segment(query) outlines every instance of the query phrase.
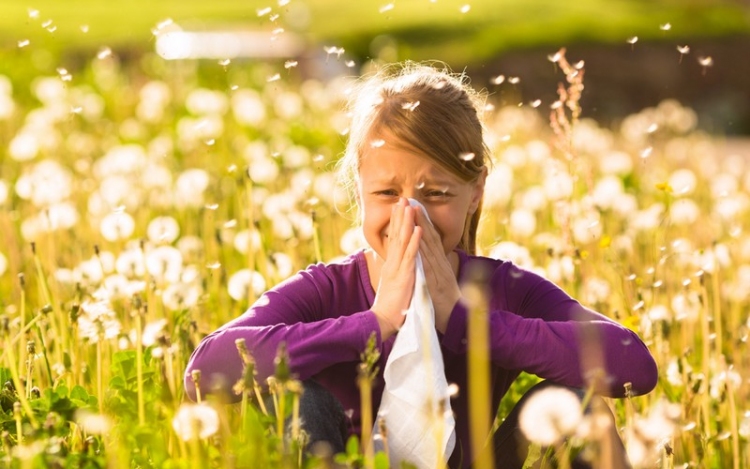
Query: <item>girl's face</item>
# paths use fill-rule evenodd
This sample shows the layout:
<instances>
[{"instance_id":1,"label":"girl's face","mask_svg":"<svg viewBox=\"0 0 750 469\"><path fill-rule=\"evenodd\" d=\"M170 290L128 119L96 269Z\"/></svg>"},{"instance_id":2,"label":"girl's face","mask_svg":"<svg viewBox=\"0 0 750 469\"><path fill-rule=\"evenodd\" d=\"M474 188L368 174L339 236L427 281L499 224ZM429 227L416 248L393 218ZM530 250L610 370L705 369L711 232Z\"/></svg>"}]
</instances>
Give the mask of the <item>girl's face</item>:
<instances>
[{"instance_id":1,"label":"girl's face","mask_svg":"<svg viewBox=\"0 0 750 469\"><path fill-rule=\"evenodd\" d=\"M388 243L388 233L392 204L396 203L400 197L416 199L424 206L436 231L439 235L446 255L453 251L461 241L468 215L475 212L483 192L485 173L475 181L468 183L442 168L436 163L414 150L407 150L404 145L398 145L386 135L383 144L371 146L362 157L359 172L358 197L364 235L368 245L384 260Z\"/></svg>"}]
</instances>

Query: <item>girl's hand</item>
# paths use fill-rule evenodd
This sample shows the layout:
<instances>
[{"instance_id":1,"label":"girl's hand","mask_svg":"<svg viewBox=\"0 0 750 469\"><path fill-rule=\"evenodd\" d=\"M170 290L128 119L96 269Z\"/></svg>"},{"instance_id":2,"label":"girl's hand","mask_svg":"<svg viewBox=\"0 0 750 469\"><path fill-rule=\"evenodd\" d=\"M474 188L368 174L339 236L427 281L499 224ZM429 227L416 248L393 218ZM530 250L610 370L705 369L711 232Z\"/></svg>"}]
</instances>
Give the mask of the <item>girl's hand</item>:
<instances>
[{"instance_id":1,"label":"girl's hand","mask_svg":"<svg viewBox=\"0 0 750 469\"><path fill-rule=\"evenodd\" d=\"M381 332L381 340L385 340L398 331L405 319L404 313L408 308L413 292L415 280L416 258L419 248L422 229L415 224L415 210L407 204L406 199L400 198L398 202L393 205L388 231L388 245L386 249L386 258L380 270L380 277L375 299L371 309L377 317Z\"/></svg>"},{"instance_id":2,"label":"girl's hand","mask_svg":"<svg viewBox=\"0 0 750 469\"><path fill-rule=\"evenodd\" d=\"M445 333L449 319L454 307L461 297L461 293L454 270L449 259L444 250L440 236L421 209L417 211L416 221L418 226L422 228L423 232L420 250L425 273L426 281L435 312L435 323L438 331Z\"/></svg>"}]
</instances>

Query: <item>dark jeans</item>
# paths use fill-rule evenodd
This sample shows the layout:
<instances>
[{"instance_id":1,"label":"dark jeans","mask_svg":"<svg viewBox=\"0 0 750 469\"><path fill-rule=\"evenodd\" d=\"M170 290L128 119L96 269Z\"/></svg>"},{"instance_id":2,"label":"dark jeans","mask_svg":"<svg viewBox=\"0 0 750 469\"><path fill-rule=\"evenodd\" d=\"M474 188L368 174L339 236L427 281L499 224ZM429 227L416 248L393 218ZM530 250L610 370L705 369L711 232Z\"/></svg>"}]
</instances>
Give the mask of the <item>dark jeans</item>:
<instances>
[{"instance_id":1,"label":"dark jeans","mask_svg":"<svg viewBox=\"0 0 750 469\"><path fill-rule=\"evenodd\" d=\"M316 382L309 380L304 382L304 392L300 401L300 415L302 426L308 437L308 449L319 451L321 447L325 447L327 454L344 452L348 433L348 420L342 406L333 395ZM540 390L557 384L547 381L543 381L533 387L523 396L501 424L493 436L496 469L522 469L530 444L519 428L518 419L520 412L529 397ZM605 466L615 469L629 468L624 447L617 433L613 416L602 399L594 396L587 409L587 413L593 406L602 405L611 424L606 439L607 445ZM585 461L580 457L576 457L571 464L572 469L592 468L591 464ZM579 390L573 390L579 397L583 398L584 393Z\"/></svg>"}]
</instances>

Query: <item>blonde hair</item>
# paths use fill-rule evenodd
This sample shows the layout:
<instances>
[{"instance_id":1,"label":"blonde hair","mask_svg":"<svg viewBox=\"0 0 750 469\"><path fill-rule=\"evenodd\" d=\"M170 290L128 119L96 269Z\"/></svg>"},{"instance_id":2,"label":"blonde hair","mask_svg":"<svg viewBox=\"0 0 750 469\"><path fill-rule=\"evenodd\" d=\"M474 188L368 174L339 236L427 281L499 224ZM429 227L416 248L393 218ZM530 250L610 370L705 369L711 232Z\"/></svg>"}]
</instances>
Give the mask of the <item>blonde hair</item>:
<instances>
[{"instance_id":1,"label":"blonde hair","mask_svg":"<svg viewBox=\"0 0 750 469\"><path fill-rule=\"evenodd\" d=\"M355 197L361 158L375 138L387 132L403 144L418 151L465 182L474 182L482 175L489 160L489 150L483 138L483 126L480 116L485 98L470 87L466 75L453 73L443 64L407 62L384 67L359 83L349 102L351 121L348 143L344 155L338 162L338 174L351 196ZM468 214L459 248L474 255L476 248L476 235L482 204L481 199L474 214Z\"/></svg>"}]
</instances>

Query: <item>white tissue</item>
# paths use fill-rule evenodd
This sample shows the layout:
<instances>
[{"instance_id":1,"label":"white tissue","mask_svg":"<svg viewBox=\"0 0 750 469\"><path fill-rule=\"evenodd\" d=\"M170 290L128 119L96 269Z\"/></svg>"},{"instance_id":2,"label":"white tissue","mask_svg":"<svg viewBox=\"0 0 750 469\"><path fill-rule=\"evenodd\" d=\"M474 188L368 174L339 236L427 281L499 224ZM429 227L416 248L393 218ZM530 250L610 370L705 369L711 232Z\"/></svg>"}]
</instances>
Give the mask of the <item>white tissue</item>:
<instances>
[{"instance_id":1,"label":"white tissue","mask_svg":"<svg viewBox=\"0 0 750 469\"><path fill-rule=\"evenodd\" d=\"M387 443L391 467L400 467L402 461L408 461L420 469L436 469L439 461L447 462L455 446L455 421L451 409L442 356L435 327L434 310L427 286L421 257L418 253L416 263L416 277L413 296L404 323L399 331L384 370L385 386L378 415L386 421ZM373 433L376 450L384 450L384 445L376 424ZM420 208L426 214L423 206L414 199L408 199L411 206Z\"/></svg>"}]
</instances>

